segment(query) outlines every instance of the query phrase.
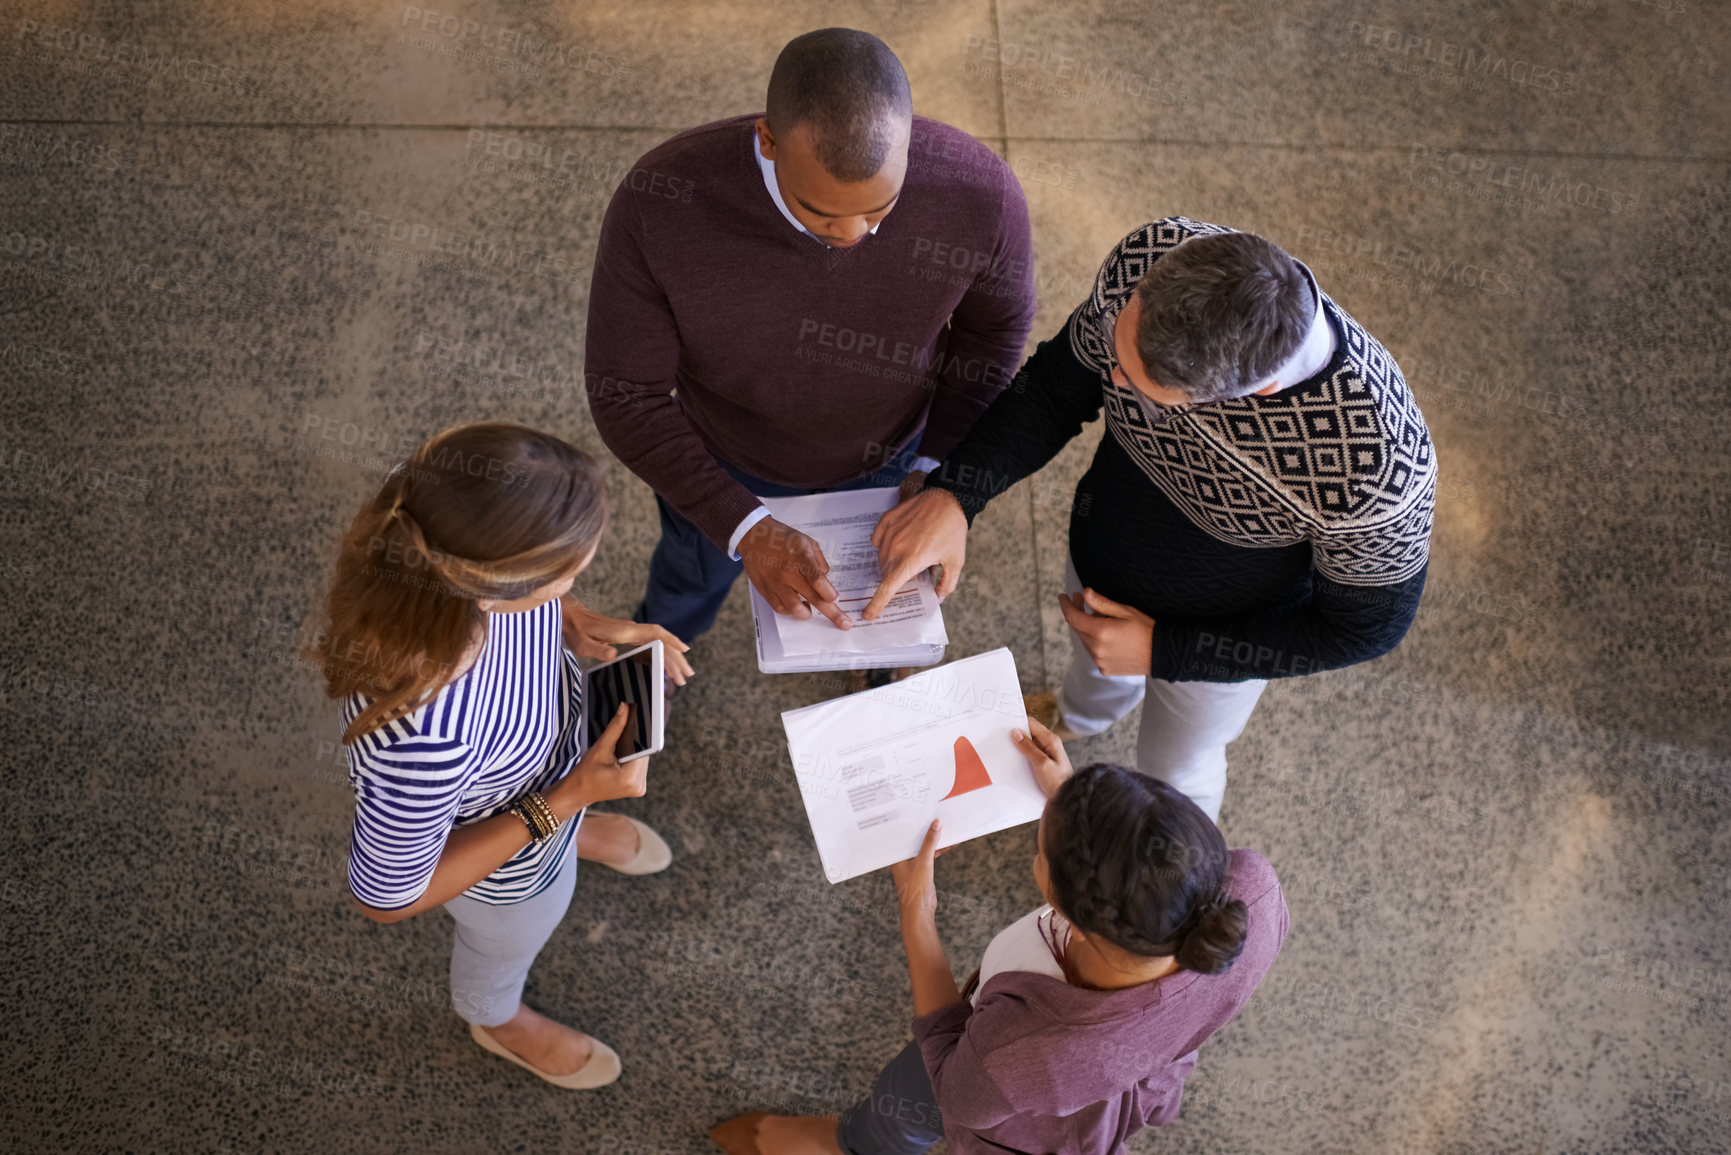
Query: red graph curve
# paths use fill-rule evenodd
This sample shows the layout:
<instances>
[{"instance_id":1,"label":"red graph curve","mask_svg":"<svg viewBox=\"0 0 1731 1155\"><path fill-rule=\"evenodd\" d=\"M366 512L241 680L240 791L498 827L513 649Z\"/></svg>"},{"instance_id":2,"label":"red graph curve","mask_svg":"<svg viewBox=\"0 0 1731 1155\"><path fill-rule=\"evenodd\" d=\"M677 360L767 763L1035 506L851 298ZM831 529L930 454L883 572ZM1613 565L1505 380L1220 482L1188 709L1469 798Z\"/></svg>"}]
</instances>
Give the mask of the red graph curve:
<instances>
[{"instance_id":1,"label":"red graph curve","mask_svg":"<svg viewBox=\"0 0 1731 1155\"><path fill-rule=\"evenodd\" d=\"M955 775L954 784L950 792L943 797L947 799L992 785L988 770L971 742L964 736L958 738L954 745Z\"/></svg>"}]
</instances>

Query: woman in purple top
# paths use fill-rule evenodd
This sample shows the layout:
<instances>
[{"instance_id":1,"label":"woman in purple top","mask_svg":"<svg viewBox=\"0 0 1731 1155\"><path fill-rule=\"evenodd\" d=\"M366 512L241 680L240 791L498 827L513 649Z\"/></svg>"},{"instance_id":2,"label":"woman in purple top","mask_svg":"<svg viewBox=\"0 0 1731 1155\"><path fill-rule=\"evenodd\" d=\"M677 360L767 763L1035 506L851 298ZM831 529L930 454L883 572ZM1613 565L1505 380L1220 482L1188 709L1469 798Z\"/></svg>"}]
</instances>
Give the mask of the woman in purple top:
<instances>
[{"instance_id":1,"label":"woman in purple top","mask_svg":"<svg viewBox=\"0 0 1731 1155\"><path fill-rule=\"evenodd\" d=\"M1031 719L1034 735L1015 734L1049 800L1037 831L1033 876L1048 903L994 937L967 992L958 989L936 932L933 863L939 825L935 821L918 857L893 867L915 1003L914 1041L883 1069L869 1096L840 1116L792 1118L753 1112L720 1125L711 1135L731 1155L881 1155L922 1152L946 1137L951 1154L1004 1151L1082 1155L1120 1151L1129 1134L1174 1120L1200 1044L1236 1016L1270 968L1288 929L1288 913L1273 868L1252 850L1228 851L1217 827L1191 800L1162 782L1117 765L1097 764L1075 773L1053 733Z\"/></svg>"}]
</instances>

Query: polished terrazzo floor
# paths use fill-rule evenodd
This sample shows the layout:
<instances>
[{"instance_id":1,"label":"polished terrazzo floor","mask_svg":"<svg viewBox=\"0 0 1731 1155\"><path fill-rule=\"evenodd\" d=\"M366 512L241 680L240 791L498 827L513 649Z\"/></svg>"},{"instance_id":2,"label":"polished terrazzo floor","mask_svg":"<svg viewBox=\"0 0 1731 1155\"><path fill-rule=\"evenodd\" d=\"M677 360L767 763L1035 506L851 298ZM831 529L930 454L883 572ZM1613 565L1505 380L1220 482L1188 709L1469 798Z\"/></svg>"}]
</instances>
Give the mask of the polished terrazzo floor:
<instances>
[{"instance_id":1,"label":"polished terrazzo floor","mask_svg":"<svg viewBox=\"0 0 1731 1155\"><path fill-rule=\"evenodd\" d=\"M839 23L877 32L907 63L919 112L960 125L1011 159L1034 219L1042 339L1068 314L1109 246L1140 221L1173 213L1260 231L1285 244L1397 356L1423 405L1443 466L1429 590L1405 645L1374 665L1272 685L1234 756L1222 827L1279 868L1293 913L1284 957L1245 1014L1204 1049L1180 1123L1132 1144L1141 1152L1697 1152L1731 1147L1731 667L1731 421L1727 415L1731 21L1700 0L1563 0L1447 6L1309 1L1277 6L968 0L590 5L469 0L451 11L359 0L236 5L25 0L0 5L0 582L11 614L0 643L5 869L0 875L0 1148L10 1151L698 1153L713 1122L752 1105L830 1111L857 1095L907 1035L910 1005L887 879L823 882L779 736L778 712L834 693L821 678L757 674L742 590L693 654L700 670L636 812L669 836L676 866L648 880L585 870L572 911L530 979L530 1001L614 1044L628 1074L598 1094L556 1092L476 1048L445 1003L448 920L366 923L341 890L350 803L329 706L294 655L340 530L397 450L456 420L522 419L604 454L579 389L589 265L607 195L633 157L679 128L757 108L774 54L796 32ZM1047 684L1068 654L1057 609L1068 499L1098 429L980 520L965 586L947 609L955 657L1010 645L1028 690ZM1035 900L1028 832L1012 830L945 856L940 924L959 967ZM649 490L610 461L619 517L580 594L616 614L636 601L655 531ZM425 247L389 242L389 223L480 234L538 257L518 265L428 261ZM462 20L526 31L557 44L557 61L528 59L461 32ZM1130 757L1130 724L1075 748L1077 760Z\"/></svg>"}]
</instances>

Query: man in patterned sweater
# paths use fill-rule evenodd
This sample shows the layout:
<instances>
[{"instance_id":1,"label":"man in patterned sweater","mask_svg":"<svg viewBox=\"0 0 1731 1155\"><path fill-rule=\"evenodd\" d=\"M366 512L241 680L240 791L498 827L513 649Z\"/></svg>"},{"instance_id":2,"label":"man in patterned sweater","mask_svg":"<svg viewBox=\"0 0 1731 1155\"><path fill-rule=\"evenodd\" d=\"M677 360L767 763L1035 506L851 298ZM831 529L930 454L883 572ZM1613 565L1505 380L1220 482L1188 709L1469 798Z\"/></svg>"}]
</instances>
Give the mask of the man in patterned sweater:
<instances>
[{"instance_id":1,"label":"man in patterned sweater","mask_svg":"<svg viewBox=\"0 0 1731 1155\"><path fill-rule=\"evenodd\" d=\"M1398 644L1414 617L1424 582L1436 483L1434 451L1417 405L1388 351L1317 287L1309 269L1264 238L1174 216L1136 229L1113 250L1063 332L1043 344L915 498L883 518L874 536L886 578L865 615L869 620L907 577L932 564L943 566L940 594L957 587L971 521L991 498L1043 466L1105 408L1107 431L1072 506L1065 618L1073 630L1074 659L1054 702L1057 722L1074 735L1099 733L1144 701L1138 768L1175 785L1217 818L1225 784L1226 745L1240 734L1268 680L1337 668L1378 657Z\"/></svg>"}]
</instances>

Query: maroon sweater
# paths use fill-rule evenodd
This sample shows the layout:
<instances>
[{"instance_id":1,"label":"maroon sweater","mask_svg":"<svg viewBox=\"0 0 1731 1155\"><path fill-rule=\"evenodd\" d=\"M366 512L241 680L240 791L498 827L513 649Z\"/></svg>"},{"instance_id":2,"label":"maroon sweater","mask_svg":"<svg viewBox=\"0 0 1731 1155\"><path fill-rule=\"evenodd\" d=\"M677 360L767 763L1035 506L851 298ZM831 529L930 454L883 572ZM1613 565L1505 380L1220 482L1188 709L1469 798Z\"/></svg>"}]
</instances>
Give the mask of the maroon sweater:
<instances>
[{"instance_id":1,"label":"maroon sweater","mask_svg":"<svg viewBox=\"0 0 1731 1155\"><path fill-rule=\"evenodd\" d=\"M1288 911L1272 866L1254 851L1232 851L1227 890L1249 906L1249 929L1244 950L1226 974L1211 976L1181 970L1146 985L1105 992L1075 987L1048 975L1023 971L1000 972L987 981L972 1008L965 1000L914 1020L914 1032L933 1082L951 1155L1005 1151L1097 1155L1118 1151L1131 1133L1176 1119L1186 1076L1196 1063L1198 1047L1239 1013L1274 962L1288 929Z\"/></svg>"},{"instance_id":2,"label":"maroon sweater","mask_svg":"<svg viewBox=\"0 0 1731 1155\"><path fill-rule=\"evenodd\" d=\"M971 136L941 123L915 116L902 196L874 233L847 249L833 249L796 230L772 202L755 159L754 113L689 130L646 153L615 192L604 219L591 286L585 360L587 392L594 420L609 449L720 547L758 502L718 461L778 485L824 489L869 475L906 446L941 461L1010 380L1022 356L1035 308L1028 218L1021 188L1005 163Z\"/></svg>"}]
</instances>

